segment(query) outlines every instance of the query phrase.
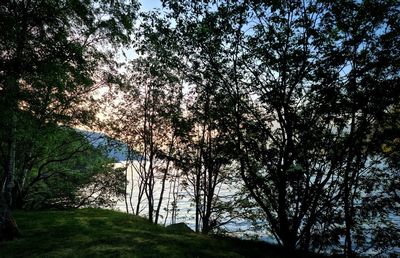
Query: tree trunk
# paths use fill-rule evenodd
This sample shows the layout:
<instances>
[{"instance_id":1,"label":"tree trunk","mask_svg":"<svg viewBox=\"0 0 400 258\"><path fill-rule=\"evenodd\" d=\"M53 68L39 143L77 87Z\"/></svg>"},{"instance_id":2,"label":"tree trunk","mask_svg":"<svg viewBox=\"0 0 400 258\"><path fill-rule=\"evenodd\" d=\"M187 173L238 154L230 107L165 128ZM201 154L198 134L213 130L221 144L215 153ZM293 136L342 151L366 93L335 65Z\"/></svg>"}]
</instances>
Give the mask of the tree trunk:
<instances>
[{"instance_id":1,"label":"tree trunk","mask_svg":"<svg viewBox=\"0 0 400 258\"><path fill-rule=\"evenodd\" d=\"M164 197L165 185L165 184L168 174L171 161L170 158L172 154L173 147L175 135L175 133L173 133L170 144L168 152L168 159L165 170L163 175L162 182L161 190L158 203L156 210L155 219L155 224L158 224L159 213L160 213L162 202Z\"/></svg>"},{"instance_id":2,"label":"tree trunk","mask_svg":"<svg viewBox=\"0 0 400 258\"><path fill-rule=\"evenodd\" d=\"M5 200L7 206L11 208L12 202L12 192L14 185L15 170L16 138L16 117L15 110L12 111L11 128L10 132L9 157L9 162L7 171L5 177L4 187L2 190Z\"/></svg>"},{"instance_id":3,"label":"tree trunk","mask_svg":"<svg viewBox=\"0 0 400 258\"><path fill-rule=\"evenodd\" d=\"M125 172L124 189L124 198L126 209L126 213L129 213L128 198L127 194L128 188L128 173L129 169L130 153L130 149L128 146L128 149L126 161ZM131 182L132 184L134 183L132 182Z\"/></svg>"},{"instance_id":4,"label":"tree trunk","mask_svg":"<svg viewBox=\"0 0 400 258\"><path fill-rule=\"evenodd\" d=\"M199 233L200 225L199 226L200 214L200 173L198 170L196 176L195 193L195 208L196 206L195 215L195 229L196 233Z\"/></svg>"},{"instance_id":5,"label":"tree trunk","mask_svg":"<svg viewBox=\"0 0 400 258\"><path fill-rule=\"evenodd\" d=\"M12 240L20 236L20 233L16 223L8 206L4 197L4 195L2 195L0 203L0 242L5 241Z\"/></svg>"},{"instance_id":6,"label":"tree trunk","mask_svg":"<svg viewBox=\"0 0 400 258\"><path fill-rule=\"evenodd\" d=\"M20 234L16 223L12 216L10 208L12 204L12 192L14 184L15 168L16 139L16 127L17 121L16 117L15 110L12 110L12 116L10 130L9 163L6 171L5 172L5 180L2 188L0 200L0 242L6 240L11 240L19 236Z\"/></svg>"},{"instance_id":7,"label":"tree trunk","mask_svg":"<svg viewBox=\"0 0 400 258\"><path fill-rule=\"evenodd\" d=\"M352 164L355 154L355 146L354 133L356 129L356 108L352 106L352 112L349 137L349 155L347 158L347 162L346 167L344 173L344 193L343 197L345 218L345 241L344 252L346 257L353 257L352 244L352 237L351 232L353 224L353 216L351 213L351 197L350 195L352 186L350 177L350 173L352 169Z\"/></svg>"},{"instance_id":8,"label":"tree trunk","mask_svg":"<svg viewBox=\"0 0 400 258\"><path fill-rule=\"evenodd\" d=\"M172 209L171 220L171 224L175 224L176 223L177 211L177 203L179 191L180 179L180 178L176 171L174 177L173 189L172 196L173 194Z\"/></svg>"}]
</instances>

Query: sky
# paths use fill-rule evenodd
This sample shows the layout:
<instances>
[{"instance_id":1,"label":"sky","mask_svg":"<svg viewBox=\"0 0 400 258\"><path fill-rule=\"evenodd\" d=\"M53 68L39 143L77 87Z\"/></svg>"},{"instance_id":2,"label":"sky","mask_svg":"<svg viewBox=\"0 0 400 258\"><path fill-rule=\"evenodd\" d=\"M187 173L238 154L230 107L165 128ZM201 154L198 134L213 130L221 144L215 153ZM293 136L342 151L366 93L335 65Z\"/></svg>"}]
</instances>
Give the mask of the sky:
<instances>
[{"instance_id":1,"label":"sky","mask_svg":"<svg viewBox=\"0 0 400 258\"><path fill-rule=\"evenodd\" d=\"M156 8L162 8L161 1L159 0L138 0L141 6L139 10L145 12L150 11ZM127 60L131 60L137 57L134 50L132 49L125 49L123 50L126 56ZM117 58L119 61L123 61L126 59L124 58L121 52Z\"/></svg>"},{"instance_id":2,"label":"sky","mask_svg":"<svg viewBox=\"0 0 400 258\"><path fill-rule=\"evenodd\" d=\"M161 2L160 0L137 0L141 3L140 11L150 11L156 8L160 8L162 7ZM124 49L124 54L125 52L126 57L123 57L122 52L117 56L117 60L121 62L131 60L137 57L136 52L132 49ZM109 91L109 87L102 87L94 92L94 95L95 99L100 99L105 93ZM98 113L98 118L102 119L105 118L105 115L101 113ZM78 127L79 129L86 130L90 130L90 129L83 127Z\"/></svg>"},{"instance_id":3,"label":"sky","mask_svg":"<svg viewBox=\"0 0 400 258\"><path fill-rule=\"evenodd\" d=\"M161 8L161 4L160 0L139 0L139 1L141 4L141 10L144 11L149 11L155 8Z\"/></svg>"}]
</instances>

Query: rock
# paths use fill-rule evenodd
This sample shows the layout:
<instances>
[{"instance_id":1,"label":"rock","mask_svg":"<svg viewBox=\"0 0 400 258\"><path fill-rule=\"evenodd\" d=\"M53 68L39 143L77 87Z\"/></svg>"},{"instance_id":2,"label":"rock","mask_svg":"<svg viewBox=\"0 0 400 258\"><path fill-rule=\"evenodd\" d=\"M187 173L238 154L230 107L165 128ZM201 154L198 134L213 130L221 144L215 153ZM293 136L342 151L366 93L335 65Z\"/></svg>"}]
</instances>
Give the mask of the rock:
<instances>
[{"instance_id":1,"label":"rock","mask_svg":"<svg viewBox=\"0 0 400 258\"><path fill-rule=\"evenodd\" d=\"M167 226L166 228L167 230L179 233L190 233L194 232L188 225L182 222L183 223L172 224Z\"/></svg>"}]
</instances>

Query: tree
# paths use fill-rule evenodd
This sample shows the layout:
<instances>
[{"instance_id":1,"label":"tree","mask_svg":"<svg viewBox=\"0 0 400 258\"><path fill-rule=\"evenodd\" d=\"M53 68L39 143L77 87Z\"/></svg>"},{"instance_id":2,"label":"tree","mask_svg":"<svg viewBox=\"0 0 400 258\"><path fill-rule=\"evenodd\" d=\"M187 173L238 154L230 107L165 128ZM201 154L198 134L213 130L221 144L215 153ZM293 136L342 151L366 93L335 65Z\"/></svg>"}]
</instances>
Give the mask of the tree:
<instances>
[{"instance_id":1,"label":"tree","mask_svg":"<svg viewBox=\"0 0 400 258\"><path fill-rule=\"evenodd\" d=\"M339 244L339 235L344 236L346 256L353 256L352 232L356 227L355 213L360 211L354 204L360 195L360 176L364 173L370 153L368 139L373 132L375 123L382 115L382 111L396 103L399 71L396 65L399 33L398 26L394 21L399 17L398 4L394 2L377 3L365 2L281 1L262 3L251 1L172 1L162 1L168 9L164 18L174 20L173 26L161 28L179 36L170 42L178 46L179 54L184 61L179 67L190 83L194 76L216 78L233 103L230 111L223 115L230 115L230 133L236 144L236 152L242 178L251 195L262 209L272 232L279 243L291 249L298 247L305 249L318 248L321 243L319 236L327 236L325 244ZM338 223L344 226L343 235L337 227ZM199 65L211 68L206 71L199 69Z\"/></svg>"},{"instance_id":2,"label":"tree","mask_svg":"<svg viewBox=\"0 0 400 258\"><path fill-rule=\"evenodd\" d=\"M102 146L94 147L92 142L79 132L73 129L48 125L46 130L42 129L42 134L34 138L33 146L31 150L34 154L29 157L29 160L20 160L26 158L26 155L22 156L17 155L17 163L21 166L16 169L15 187L13 193L13 208L23 209L52 208L75 208L85 206L113 206L113 197L120 197L121 193L121 182L122 178L120 169L114 169L114 160L107 157L105 151ZM19 141L19 146L23 144Z\"/></svg>"},{"instance_id":3,"label":"tree","mask_svg":"<svg viewBox=\"0 0 400 258\"><path fill-rule=\"evenodd\" d=\"M68 0L59 2L49 1L10 1L2 2L0 9L0 26L3 32L0 37L0 51L1 55L0 70L0 79L2 118L8 117L7 121L2 119L2 137L1 142L8 144L7 160L8 164L2 184L1 199L1 220L0 238L13 239L13 233L3 230L10 227L11 215L8 207L12 204L11 193L14 187L16 142L16 129L18 122L18 113L25 109L44 123L72 124L84 121L93 115L82 100L82 93L89 93L94 83L95 71L109 62L113 54L108 45L116 45L129 42L129 34L133 26L134 14L138 7L137 2L113 1L84 1ZM101 42L105 48L100 48Z\"/></svg>"},{"instance_id":4,"label":"tree","mask_svg":"<svg viewBox=\"0 0 400 258\"><path fill-rule=\"evenodd\" d=\"M186 103L188 111L185 116L191 126L191 130L187 132L186 139L180 146L180 151L178 155L176 163L181 168L186 180L185 188L192 197L194 201L195 211L195 224L196 232L200 231L206 234L230 221L222 216L228 214L227 204L225 206L220 191L221 187L228 187L229 170L233 161L233 156L231 151L234 147L228 128L229 122L229 116L225 117L220 115L229 113L229 99L224 96L221 91L220 85L210 77L203 76L204 78L197 78L191 82L192 91L190 92L191 98ZM198 70L207 68L198 66Z\"/></svg>"},{"instance_id":5,"label":"tree","mask_svg":"<svg viewBox=\"0 0 400 258\"><path fill-rule=\"evenodd\" d=\"M344 105L343 113L348 122L348 133L344 132L347 149L344 157L343 186L344 190L342 198L345 216L345 252L347 256L353 256L352 237L352 230L357 228L357 213L361 211L353 207L364 185L362 183L363 171L371 158L371 139L376 131L376 125L384 115L386 110L398 102L398 95L394 94L399 82L399 74L398 67L392 61L397 62L396 52L399 35L398 25L392 22L399 17L398 4L393 2L377 3L371 3L366 1L359 3L349 3L345 8L337 3L330 5L334 19L328 18L340 32L337 39L341 44L341 48L338 54L344 58L342 62L347 71L342 72L342 77L347 80L342 82L344 93ZM380 27L387 27L382 31Z\"/></svg>"},{"instance_id":6,"label":"tree","mask_svg":"<svg viewBox=\"0 0 400 258\"><path fill-rule=\"evenodd\" d=\"M115 121L111 130L116 136L127 144L133 153L130 165L137 175L137 183L138 193L136 207L133 212L138 215L141 211L142 198L145 197L147 202L147 216L151 222L158 223L162 204L164 197L165 186L173 166L172 162L176 144L180 135L178 131L181 112L180 108L181 94L181 85L175 76L169 72L170 68L163 66L152 52L148 50L146 59L140 58L133 60L127 87L122 88L120 101L116 104L114 113L110 119ZM155 185L161 183L160 193L156 193ZM133 175L130 180L134 180Z\"/></svg>"},{"instance_id":7,"label":"tree","mask_svg":"<svg viewBox=\"0 0 400 258\"><path fill-rule=\"evenodd\" d=\"M228 108L221 108L222 104L230 101L222 93L218 80L214 80L212 73L207 73L210 68L199 63L193 64L195 71L188 69L183 69L182 61L179 54L181 50L174 39L179 36L175 31L171 29L172 24L158 17L156 13L144 14L141 37L144 39L139 48L145 56L146 60L152 64L157 60L157 65L152 65L154 72L149 74L154 78L164 78L167 71L178 80L185 79L184 90L193 89L185 97L182 103L182 96L163 97L169 101L177 102L177 106L183 106L184 113L178 108L174 109L164 108L168 110L169 116L161 119L167 120L171 119L175 132L176 140L173 147L174 151L173 160L166 162L173 162L182 172L185 177L181 182L194 201L195 205L195 211L196 231L209 232L226 222L221 222L220 216L228 210L223 208L218 192L223 182L227 177L227 167L231 161L231 155L232 142L227 132L227 124L229 120L221 118L219 112L229 112ZM168 76L158 87L168 88ZM161 125L163 121L159 121L156 125ZM164 186L162 183L161 192L163 192ZM141 82L146 81L142 77ZM184 60L189 62L193 60Z\"/></svg>"}]
</instances>

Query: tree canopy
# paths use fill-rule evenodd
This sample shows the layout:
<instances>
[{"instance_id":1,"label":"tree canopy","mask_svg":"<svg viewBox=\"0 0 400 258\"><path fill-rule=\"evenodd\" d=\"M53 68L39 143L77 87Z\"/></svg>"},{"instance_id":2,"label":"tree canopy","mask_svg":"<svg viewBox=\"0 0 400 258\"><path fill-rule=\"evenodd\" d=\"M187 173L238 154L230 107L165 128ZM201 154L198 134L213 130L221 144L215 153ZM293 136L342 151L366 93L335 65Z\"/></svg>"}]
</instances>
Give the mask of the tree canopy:
<instances>
[{"instance_id":1,"label":"tree canopy","mask_svg":"<svg viewBox=\"0 0 400 258\"><path fill-rule=\"evenodd\" d=\"M167 64L176 67L187 86L194 88L195 96L205 96L195 105L201 105L205 99L224 97L217 100L216 113L207 108L207 115L215 114L224 121L222 128L216 126L218 134L226 131L234 143L235 159L238 163L237 169L249 194L262 210L269 229L280 243L289 248L319 249L323 246L342 245L346 255L352 256L355 249L361 249L373 240L362 237L362 225L367 219L359 204L370 191L364 183L373 179L382 168L376 165L379 159L372 150L380 133L376 130L398 102L399 72L398 62L399 36L399 5L394 1L373 2L369 1L330 2L322 1L276 1L270 2L242 1L172 1L162 1L165 8L164 15L149 14L147 23L151 28L147 43L159 48L170 56ZM202 119L202 113L192 115ZM389 172L390 179L396 175ZM381 236L371 235L377 239ZM343 237L344 243L339 241Z\"/></svg>"},{"instance_id":2,"label":"tree canopy","mask_svg":"<svg viewBox=\"0 0 400 258\"><path fill-rule=\"evenodd\" d=\"M0 219L1 223L0 238L12 238L4 228L12 221L8 207L12 205L12 192L14 188L18 135L23 135L24 127L18 125L26 123L23 119L22 113L28 113L28 118L33 117L44 125L49 124L78 125L92 120L95 114L95 106L89 94L98 83L105 82L112 80L112 72L103 69L113 68L113 57L116 52L116 47L130 42L130 36L138 7L137 1L78 1L74 0L56 1L47 0L43 1L26 0L22 1L2 1L0 8L0 25L2 32L0 36L0 92L1 144L4 150L3 155L4 162L1 194ZM26 155L31 155L29 149ZM22 132L16 129L22 128Z\"/></svg>"}]
</instances>

